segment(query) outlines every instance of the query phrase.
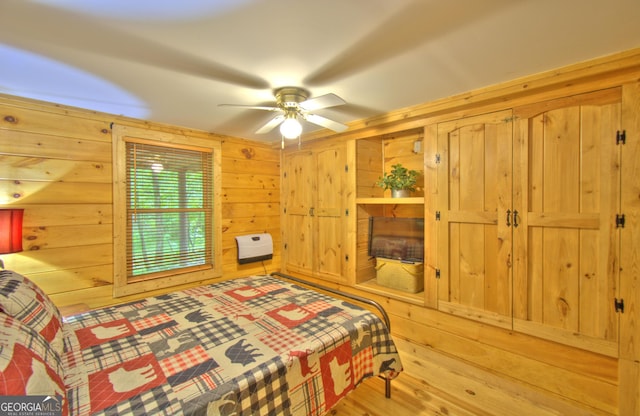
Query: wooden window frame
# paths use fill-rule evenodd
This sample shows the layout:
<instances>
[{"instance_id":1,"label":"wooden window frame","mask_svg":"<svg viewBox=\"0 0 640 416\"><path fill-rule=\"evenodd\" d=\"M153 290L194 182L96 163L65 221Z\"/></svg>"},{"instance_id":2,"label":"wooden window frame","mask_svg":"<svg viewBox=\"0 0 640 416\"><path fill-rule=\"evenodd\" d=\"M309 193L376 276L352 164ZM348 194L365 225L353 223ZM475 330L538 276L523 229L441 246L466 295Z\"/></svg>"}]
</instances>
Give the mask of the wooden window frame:
<instances>
[{"instance_id":1,"label":"wooden window frame","mask_svg":"<svg viewBox=\"0 0 640 416\"><path fill-rule=\"evenodd\" d=\"M113 297L119 297L138 294L202 281L222 276L222 254L221 245L222 239L220 190L221 186L221 145L218 141L127 126L114 125L112 129L113 135L113 152L114 238L114 272ZM132 279L128 278L127 265L129 248L127 241L127 142L145 143L159 146L198 149L212 153L212 198L212 226L210 230L212 245L212 264L173 272L161 272L152 278Z\"/></svg>"}]
</instances>

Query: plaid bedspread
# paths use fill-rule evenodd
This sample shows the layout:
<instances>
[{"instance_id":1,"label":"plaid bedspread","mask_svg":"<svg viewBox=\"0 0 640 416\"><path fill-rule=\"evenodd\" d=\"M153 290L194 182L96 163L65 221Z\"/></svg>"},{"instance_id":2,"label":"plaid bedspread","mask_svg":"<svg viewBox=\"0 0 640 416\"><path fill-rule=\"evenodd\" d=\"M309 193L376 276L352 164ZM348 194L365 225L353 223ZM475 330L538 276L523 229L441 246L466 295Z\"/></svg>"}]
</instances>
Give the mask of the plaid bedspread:
<instances>
[{"instance_id":1,"label":"plaid bedspread","mask_svg":"<svg viewBox=\"0 0 640 416\"><path fill-rule=\"evenodd\" d=\"M377 316L362 308L269 276L251 276L160 296L68 317L63 325L65 349L65 382L71 414L136 415L322 415L367 377L380 374L394 378L402 368L396 349L384 325Z\"/></svg>"}]
</instances>

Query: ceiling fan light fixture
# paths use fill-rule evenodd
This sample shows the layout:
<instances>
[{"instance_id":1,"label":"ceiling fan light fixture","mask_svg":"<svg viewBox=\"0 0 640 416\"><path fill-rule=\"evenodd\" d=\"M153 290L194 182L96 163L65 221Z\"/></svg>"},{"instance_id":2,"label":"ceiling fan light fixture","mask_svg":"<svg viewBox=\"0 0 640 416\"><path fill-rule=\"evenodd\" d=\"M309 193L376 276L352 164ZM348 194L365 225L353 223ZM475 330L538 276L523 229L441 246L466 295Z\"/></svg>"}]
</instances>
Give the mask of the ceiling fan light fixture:
<instances>
[{"instance_id":1,"label":"ceiling fan light fixture","mask_svg":"<svg viewBox=\"0 0 640 416\"><path fill-rule=\"evenodd\" d=\"M283 87L273 90L276 101L275 106L259 106L224 104L219 105L278 112L278 114L254 132L258 134L265 134L270 132L279 125L282 139L282 146L284 146L284 139L301 139L302 128L300 118L307 122L339 133L348 129L347 125L310 112L315 110L347 104L343 99L332 93L325 94L314 98L309 98L310 94L307 90L297 87Z\"/></svg>"},{"instance_id":2,"label":"ceiling fan light fixture","mask_svg":"<svg viewBox=\"0 0 640 416\"><path fill-rule=\"evenodd\" d=\"M287 139L293 139L297 138L301 135L302 131L302 127L300 123L294 114L293 116L288 116L280 126L280 131L283 137Z\"/></svg>"}]
</instances>

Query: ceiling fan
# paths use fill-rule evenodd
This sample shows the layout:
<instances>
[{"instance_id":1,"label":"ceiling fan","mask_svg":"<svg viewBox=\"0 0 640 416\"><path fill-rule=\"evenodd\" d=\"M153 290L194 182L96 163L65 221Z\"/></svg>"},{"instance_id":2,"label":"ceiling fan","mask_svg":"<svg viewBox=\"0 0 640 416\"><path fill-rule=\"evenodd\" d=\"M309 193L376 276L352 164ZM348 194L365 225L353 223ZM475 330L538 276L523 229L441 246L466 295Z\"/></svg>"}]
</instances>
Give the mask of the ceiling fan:
<instances>
[{"instance_id":1,"label":"ceiling fan","mask_svg":"<svg viewBox=\"0 0 640 416\"><path fill-rule=\"evenodd\" d=\"M297 118L303 119L309 122L336 132L344 132L349 126L313 113L311 111L346 104L344 100L336 95L331 93L312 98L309 98L310 94L307 90L297 87L283 87L274 90L274 95L276 99L276 106L260 106L225 104L220 104L220 106L228 106L277 112L280 113L273 118L257 130L255 134L265 134L273 130L276 126L280 125L280 131L283 138L292 139L299 138L302 132L302 127Z\"/></svg>"}]
</instances>

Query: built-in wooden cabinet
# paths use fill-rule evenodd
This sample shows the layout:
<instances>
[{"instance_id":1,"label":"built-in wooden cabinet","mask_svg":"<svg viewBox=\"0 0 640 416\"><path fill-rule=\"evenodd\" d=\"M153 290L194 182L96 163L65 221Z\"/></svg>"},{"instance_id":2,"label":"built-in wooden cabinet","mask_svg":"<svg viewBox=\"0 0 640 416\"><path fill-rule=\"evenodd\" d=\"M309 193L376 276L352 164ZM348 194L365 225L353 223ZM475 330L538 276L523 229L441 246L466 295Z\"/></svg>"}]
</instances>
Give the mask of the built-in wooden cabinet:
<instances>
[{"instance_id":1,"label":"built-in wooden cabinet","mask_svg":"<svg viewBox=\"0 0 640 416\"><path fill-rule=\"evenodd\" d=\"M426 216L434 217L438 243L428 247L437 289L437 308L444 312L484 322L611 356L618 354L618 319L614 305L617 298L619 250L616 216L620 202L620 147L616 143L616 135L620 128L621 90L615 88L440 123L427 129L427 140L436 140L435 168L429 181L437 186L434 203L428 205Z\"/></svg>"},{"instance_id":2,"label":"built-in wooden cabinet","mask_svg":"<svg viewBox=\"0 0 640 416\"><path fill-rule=\"evenodd\" d=\"M616 144L616 134L621 128L621 88L613 88L481 114L477 113L451 120L439 120L420 129L326 145L318 145L284 152L282 185L283 193L284 267L287 271L356 286L367 291L463 317L614 357L618 354L618 315L614 304L618 296L619 234L616 218L620 208L620 146ZM376 284L376 261L368 253L369 217L425 217L425 245L424 292L406 293ZM423 172L417 192L409 198L392 198L374 183L396 162Z\"/></svg>"},{"instance_id":3,"label":"built-in wooden cabinet","mask_svg":"<svg viewBox=\"0 0 640 416\"><path fill-rule=\"evenodd\" d=\"M422 173L418 179L417 190L410 197L392 198L389 189L385 191L375 184L384 173L391 170L392 165L399 163L409 169L424 173L423 129L412 129L394 134L357 140L355 144L356 176L356 249L355 282L359 288L411 303L423 305L425 292L411 293L379 285L376 280L376 259L368 254L369 236L369 219L374 216L391 217L424 218L424 177Z\"/></svg>"},{"instance_id":4,"label":"built-in wooden cabinet","mask_svg":"<svg viewBox=\"0 0 640 416\"><path fill-rule=\"evenodd\" d=\"M518 228L513 228L514 242L514 329L611 356L618 356L619 316L614 303L619 298L620 232L616 218L620 214L621 188L621 154L623 147L617 136L621 131L621 88L613 88L514 108L514 194L513 209L518 211Z\"/></svg>"},{"instance_id":5,"label":"built-in wooden cabinet","mask_svg":"<svg viewBox=\"0 0 640 416\"><path fill-rule=\"evenodd\" d=\"M327 280L341 282L346 281L348 256L347 237L348 199L347 191L348 171L346 146L342 143L334 146L323 148L308 148L298 151L285 152L283 156L282 182L283 196L282 202L283 216L283 265L286 272L303 274Z\"/></svg>"},{"instance_id":6,"label":"built-in wooden cabinet","mask_svg":"<svg viewBox=\"0 0 640 416\"><path fill-rule=\"evenodd\" d=\"M618 61L598 63L530 79L504 87L451 98L417 110L403 112L385 124L367 126L316 142L303 143L302 150L285 150L283 160L283 195L284 265L288 271L330 281L385 304L392 319L394 335L406 357L406 371L464 401L474 402L489 414L502 414L501 400L523 400L555 414L637 414L640 408L638 326L638 224L640 163L638 157L640 87L637 78L640 56L636 51L628 74ZM424 217L425 231L424 290L414 294L377 284L375 259L368 254L368 225L371 216ZM409 198L395 199L374 184L396 162L424 172L420 191ZM340 196L340 188L319 186L320 176L347 184L340 199L347 214L342 219L327 219L324 226L314 215L319 195ZM335 247L345 261L331 271L320 263L324 248ZM498 392L507 395L491 404L485 399ZM595 70L610 71L616 76L598 76ZM328 172L320 160L334 160Z\"/></svg>"},{"instance_id":7,"label":"built-in wooden cabinet","mask_svg":"<svg viewBox=\"0 0 640 416\"><path fill-rule=\"evenodd\" d=\"M376 185L378 178L395 163L401 163L408 168L423 172L422 129L415 129L394 135L332 144L314 143L305 145L299 150L288 149L283 152L282 168L283 252L283 269L290 273L301 274L324 280L358 286L367 290L422 304L424 293L410 294L376 285L375 259L367 254L369 216L424 217L424 189L422 175L419 181L418 190L409 198L391 198L390 191L385 191Z\"/></svg>"},{"instance_id":8,"label":"built-in wooden cabinet","mask_svg":"<svg viewBox=\"0 0 640 416\"><path fill-rule=\"evenodd\" d=\"M431 277L437 279L437 309L465 317L470 317L504 327L512 327L512 234L517 217L513 206L512 165L512 114L510 110L498 112L439 123L435 131L436 136L426 139L436 141L436 170L431 172L436 177L430 182L437 185L435 201L427 215L436 221L437 244L427 248L434 252L430 257L434 262Z\"/></svg>"}]
</instances>

